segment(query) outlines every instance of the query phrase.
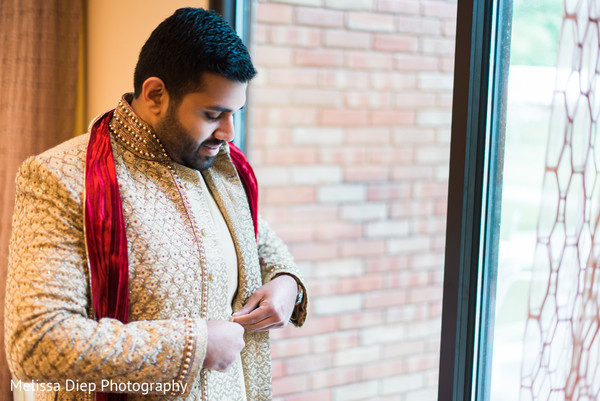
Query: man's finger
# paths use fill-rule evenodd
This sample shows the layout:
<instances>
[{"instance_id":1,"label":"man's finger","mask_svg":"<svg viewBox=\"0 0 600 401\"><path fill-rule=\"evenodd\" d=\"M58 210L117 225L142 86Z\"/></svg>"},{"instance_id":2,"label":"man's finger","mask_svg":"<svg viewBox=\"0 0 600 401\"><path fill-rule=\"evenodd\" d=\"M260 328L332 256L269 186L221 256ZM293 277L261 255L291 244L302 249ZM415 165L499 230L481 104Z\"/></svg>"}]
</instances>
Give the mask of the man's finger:
<instances>
[{"instance_id":1,"label":"man's finger","mask_svg":"<svg viewBox=\"0 0 600 401\"><path fill-rule=\"evenodd\" d=\"M256 292L248 299L248 300L244 306L238 311L233 314L234 318L242 315L246 315L250 313L257 308L261 301L261 295Z\"/></svg>"},{"instance_id":2,"label":"man's finger","mask_svg":"<svg viewBox=\"0 0 600 401\"><path fill-rule=\"evenodd\" d=\"M234 313L234 321L239 324L243 325L247 329L247 325L254 325L268 318L273 314L269 307L268 301L263 301L258 308L254 309L249 313L245 315L237 316Z\"/></svg>"},{"instance_id":3,"label":"man's finger","mask_svg":"<svg viewBox=\"0 0 600 401\"><path fill-rule=\"evenodd\" d=\"M255 324L248 325L244 325L244 328L248 331L265 331L269 330L273 328L279 327L279 323L277 322L273 316L270 317Z\"/></svg>"}]
</instances>

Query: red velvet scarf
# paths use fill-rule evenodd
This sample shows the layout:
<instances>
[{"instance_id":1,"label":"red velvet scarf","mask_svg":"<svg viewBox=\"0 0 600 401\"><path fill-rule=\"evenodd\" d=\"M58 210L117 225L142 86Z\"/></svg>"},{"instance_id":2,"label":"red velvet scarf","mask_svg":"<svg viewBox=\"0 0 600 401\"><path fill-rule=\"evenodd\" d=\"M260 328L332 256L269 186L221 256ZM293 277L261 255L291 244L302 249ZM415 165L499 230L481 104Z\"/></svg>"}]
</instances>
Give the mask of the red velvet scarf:
<instances>
[{"instance_id":1,"label":"red velvet scarf","mask_svg":"<svg viewBox=\"0 0 600 401\"><path fill-rule=\"evenodd\" d=\"M251 166L247 159L240 149L236 147L233 143L229 143L231 160L237 170L246 192L250 208L251 215L254 227L255 237L258 235L258 190L257 179Z\"/></svg>"},{"instance_id":2,"label":"red velvet scarf","mask_svg":"<svg viewBox=\"0 0 600 401\"><path fill-rule=\"evenodd\" d=\"M84 218L85 222L85 236L91 279L91 288L93 307L96 320L107 317L117 319L126 324L128 319L128 277L129 273L125 224L109 134L109 123L115 110L113 110L102 117L93 125L86 154ZM230 154L234 165L238 172L247 195L256 237L258 232L257 212L258 204L258 191L256 177L248 161L242 152L230 143ZM99 393L96 398L97 401L127 401L127 394Z\"/></svg>"}]
</instances>

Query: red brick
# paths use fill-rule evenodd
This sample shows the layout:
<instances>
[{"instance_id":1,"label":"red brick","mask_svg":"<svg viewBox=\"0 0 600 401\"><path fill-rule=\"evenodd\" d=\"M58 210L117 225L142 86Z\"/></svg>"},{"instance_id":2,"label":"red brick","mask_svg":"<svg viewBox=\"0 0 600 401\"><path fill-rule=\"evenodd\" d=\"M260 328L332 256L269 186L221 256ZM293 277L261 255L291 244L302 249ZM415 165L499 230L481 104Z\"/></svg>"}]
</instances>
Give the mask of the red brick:
<instances>
[{"instance_id":1,"label":"red brick","mask_svg":"<svg viewBox=\"0 0 600 401\"><path fill-rule=\"evenodd\" d=\"M271 146L284 146L291 143L292 131L288 129L278 128L266 128L262 129L258 128L253 130L250 138L247 138L252 146L259 146L267 144ZM252 150L249 154L253 154Z\"/></svg>"},{"instance_id":2,"label":"red brick","mask_svg":"<svg viewBox=\"0 0 600 401\"><path fill-rule=\"evenodd\" d=\"M394 271L399 270L403 270L409 267L409 259L407 256L399 255L386 256L388 255L384 256L369 258L367 264L367 273L377 272Z\"/></svg>"},{"instance_id":3,"label":"red brick","mask_svg":"<svg viewBox=\"0 0 600 401\"><path fill-rule=\"evenodd\" d=\"M440 61L438 57L432 56L427 56L420 54L394 54L394 69L406 72L435 71L440 70Z\"/></svg>"},{"instance_id":4,"label":"red brick","mask_svg":"<svg viewBox=\"0 0 600 401\"><path fill-rule=\"evenodd\" d=\"M408 74L404 72L391 72L382 71L370 74L371 86L374 89L384 91L394 91L412 89L417 89L417 75L413 74ZM432 74L436 74L432 77L427 76L420 78L424 85L431 85L442 81L446 82L447 78L445 77L440 77L439 74L431 73Z\"/></svg>"},{"instance_id":5,"label":"red brick","mask_svg":"<svg viewBox=\"0 0 600 401\"><path fill-rule=\"evenodd\" d=\"M274 149L267 149L264 153L264 159L266 163L273 165L293 165L316 164L318 161L318 154L315 148L302 148L298 147L290 148L280 148L282 147Z\"/></svg>"},{"instance_id":6,"label":"red brick","mask_svg":"<svg viewBox=\"0 0 600 401\"><path fill-rule=\"evenodd\" d=\"M431 215L434 211L434 205L431 201L413 200L400 200L392 203L390 211L390 217L395 218L411 218L417 216L426 216Z\"/></svg>"},{"instance_id":7,"label":"red brick","mask_svg":"<svg viewBox=\"0 0 600 401\"><path fill-rule=\"evenodd\" d=\"M377 5L377 9L378 11L394 13L403 14L418 15L420 12L420 4L419 0L378 0Z\"/></svg>"},{"instance_id":8,"label":"red brick","mask_svg":"<svg viewBox=\"0 0 600 401\"><path fill-rule=\"evenodd\" d=\"M283 361L279 360L273 360L272 363L272 378L275 379L280 378L285 376L285 369Z\"/></svg>"},{"instance_id":9,"label":"red brick","mask_svg":"<svg viewBox=\"0 0 600 401\"><path fill-rule=\"evenodd\" d=\"M286 212L289 216L289 221L293 223L305 222L309 223L313 222L318 223L338 221L338 207L329 205L301 205L288 208Z\"/></svg>"},{"instance_id":10,"label":"red brick","mask_svg":"<svg viewBox=\"0 0 600 401\"><path fill-rule=\"evenodd\" d=\"M301 107L294 105L295 106L286 107L270 106L264 109L264 124L271 126L282 126L286 127L295 126L312 126L317 125L318 121L319 111L313 107Z\"/></svg>"},{"instance_id":11,"label":"red brick","mask_svg":"<svg viewBox=\"0 0 600 401\"><path fill-rule=\"evenodd\" d=\"M345 180L349 182L371 182L384 181L389 178L389 166L381 166L367 165L365 166L350 166L346 167L345 172Z\"/></svg>"},{"instance_id":12,"label":"red brick","mask_svg":"<svg viewBox=\"0 0 600 401\"><path fill-rule=\"evenodd\" d=\"M342 65L344 58L342 52L337 50L306 49L298 49L294 51L294 60L296 64L302 66L325 67L337 67Z\"/></svg>"},{"instance_id":13,"label":"red brick","mask_svg":"<svg viewBox=\"0 0 600 401\"><path fill-rule=\"evenodd\" d=\"M353 383L359 379L359 369L356 367L343 367L315 372L310 375L311 389L317 389L329 387L333 387L345 384Z\"/></svg>"},{"instance_id":14,"label":"red brick","mask_svg":"<svg viewBox=\"0 0 600 401\"><path fill-rule=\"evenodd\" d=\"M301 392L309 389L308 375L297 375L293 376L287 375L281 378L273 379L272 383L273 389L273 395L276 396Z\"/></svg>"},{"instance_id":15,"label":"red brick","mask_svg":"<svg viewBox=\"0 0 600 401\"><path fill-rule=\"evenodd\" d=\"M279 224L276 231L278 235L284 242L288 244L295 243L303 243L310 242L315 240L315 231L311 224Z\"/></svg>"},{"instance_id":16,"label":"red brick","mask_svg":"<svg viewBox=\"0 0 600 401\"><path fill-rule=\"evenodd\" d=\"M389 93L372 92L370 91L368 92L351 92L345 94L345 103L348 107L353 108L390 108L392 105L392 95Z\"/></svg>"},{"instance_id":17,"label":"red brick","mask_svg":"<svg viewBox=\"0 0 600 401\"><path fill-rule=\"evenodd\" d=\"M263 190L261 195L263 199L264 204L268 205L273 204L291 204L314 203L316 198L316 192L314 187L304 186L300 186L298 187L288 187L266 188Z\"/></svg>"},{"instance_id":18,"label":"red brick","mask_svg":"<svg viewBox=\"0 0 600 401\"><path fill-rule=\"evenodd\" d=\"M393 291L391 290L387 290L365 295L365 309L380 308L386 308L391 306L395 306L402 305L406 303L408 298L406 292L397 290Z\"/></svg>"},{"instance_id":19,"label":"red brick","mask_svg":"<svg viewBox=\"0 0 600 401\"><path fill-rule=\"evenodd\" d=\"M443 291L442 286L438 285L430 285L430 286L411 288L409 291L408 298L409 302L413 303L422 302L437 302L441 300L443 295Z\"/></svg>"},{"instance_id":20,"label":"red brick","mask_svg":"<svg viewBox=\"0 0 600 401\"><path fill-rule=\"evenodd\" d=\"M455 37L456 33L456 20L451 20L449 21L444 21L442 25L442 31L445 36L454 37Z\"/></svg>"},{"instance_id":21,"label":"red brick","mask_svg":"<svg viewBox=\"0 0 600 401\"><path fill-rule=\"evenodd\" d=\"M368 112L364 110L355 110L333 109L325 109L321 111L320 123L326 126L363 126L367 124L368 120Z\"/></svg>"},{"instance_id":22,"label":"red brick","mask_svg":"<svg viewBox=\"0 0 600 401\"><path fill-rule=\"evenodd\" d=\"M351 51L346 54L345 65L351 69L381 70L390 70L394 68L394 56L392 53L384 52L374 53L376 52L358 51Z\"/></svg>"},{"instance_id":23,"label":"red brick","mask_svg":"<svg viewBox=\"0 0 600 401\"><path fill-rule=\"evenodd\" d=\"M262 87L258 87L253 89L253 99L257 105L287 105L291 104L291 98L292 94L290 90L284 88Z\"/></svg>"},{"instance_id":24,"label":"red brick","mask_svg":"<svg viewBox=\"0 0 600 401\"><path fill-rule=\"evenodd\" d=\"M317 391L303 392L302 394L294 395L289 396L285 397L285 401L332 401L332 395L330 390L320 390L322 391Z\"/></svg>"},{"instance_id":25,"label":"red brick","mask_svg":"<svg viewBox=\"0 0 600 401\"><path fill-rule=\"evenodd\" d=\"M455 0L363 0L351 3L343 0L259 0L255 41L255 63L260 73L252 83L249 98L248 152L261 180L261 214L287 242L307 280L309 296L309 318L302 329L289 327L271 332L275 379L297 378L288 382L276 381L276 401L330 401L357 398L379 401L417 397L436 390L444 255L450 133L449 112L452 106L454 18L432 8L455 9ZM288 189L295 188L309 194L300 205ZM412 379L420 386L416 392L394 381ZM281 9L281 19L274 16Z\"/></svg>"},{"instance_id":26,"label":"red brick","mask_svg":"<svg viewBox=\"0 0 600 401\"><path fill-rule=\"evenodd\" d=\"M271 355L274 360L280 358L286 358L305 354L309 352L311 346L311 342L309 338L301 337L303 338L289 339L274 341L271 345Z\"/></svg>"},{"instance_id":27,"label":"red brick","mask_svg":"<svg viewBox=\"0 0 600 401\"><path fill-rule=\"evenodd\" d=\"M331 87L345 90L352 89L367 89L370 87L371 73L366 71L355 71L347 69L342 70L323 70L319 72L319 86L326 87Z\"/></svg>"},{"instance_id":28,"label":"red brick","mask_svg":"<svg viewBox=\"0 0 600 401\"><path fill-rule=\"evenodd\" d=\"M289 374L309 373L318 370L325 370L332 367L332 354L308 354L303 356L289 357L285 360L286 373Z\"/></svg>"},{"instance_id":29,"label":"red brick","mask_svg":"<svg viewBox=\"0 0 600 401\"><path fill-rule=\"evenodd\" d=\"M338 325L338 318L334 316L323 317L311 316L300 329L292 327L278 330L279 331L285 330L285 335L290 338L299 337L309 337L315 335L335 332L339 330Z\"/></svg>"},{"instance_id":30,"label":"red brick","mask_svg":"<svg viewBox=\"0 0 600 401\"><path fill-rule=\"evenodd\" d=\"M439 367L439 353L427 353L406 358L407 372L417 372Z\"/></svg>"},{"instance_id":31,"label":"red brick","mask_svg":"<svg viewBox=\"0 0 600 401\"><path fill-rule=\"evenodd\" d=\"M429 93L415 92L402 92L404 93L399 93L394 96L394 106L398 108L412 108L416 109L425 108L433 108L436 104L439 97L434 94Z\"/></svg>"},{"instance_id":32,"label":"red brick","mask_svg":"<svg viewBox=\"0 0 600 401\"><path fill-rule=\"evenodd\" d=\"M346 330L333 333L331 333L314 336L311 339L313 344L312 353L319 353L332 352L343 349L356 347L360 345L360 341L359 336L356 330Z\"/></svg>"},{"instance_id":33,"label":"red brick","mask_svg":"<svg viewBox=\"0 0 600 401\"><path fill-rule=\"evenodd\" d=\"M429 179L433 179L434 171L432 166L395 166L392 171L391 176L392 180L405 181L411 181Z\"/></svg>"},{"instance_id":34,"label":"red brick","mask_svg":"<svg viewBox=\"0 0 600 401\"><path fill-rule=\"evenodd\" d=\"M405 147L395 148L385 147L380 149L374 148L367 149L367 162L377 165L387 165L387 166L403 164L410 164L414 162L414 151L412 147L407 146Z\"/></svg>"},{"instance_id":35,"label":"red brick","mask_svg":"<svg viewBox=\"0 0 600 401\"><path fill-rule=\"evenodd\" d=\"M445 216L439 217L433 217L429 217L420 219L414 222L414 232L417 233L427 234L428 233L444 233L446 229L446 220Z\"/></svg>"},{"instance_id":36,"label":"red brick","mask_svg":"<svg viewBox=\"0 0 600 401\"><path fill-rule=\"evenodd\" d=\"M411 16L399 16L397 20L398 31L402 33L407 33L412 34L413 37L426 35L432 37L437 37L441 36L442 28L443 26L442 21L436 18L426 18Z\"/></svg>"},{"instance_id":37,"label":"red brick","mask_svg":"<svg viewBox=\"0 0 600 401\"><path fill-rule=\"evenodd\" d=\"M450 73L454 71L455 61L454 57L443 57L441 60L441 64L439 70L443 72L450 72Z\"/></svg>"},{"instance_id":38,"label":"red brick","mask_svg":"<svg viewBox=\"0 0 600 401\"><path fill-rule=\"evenodd\" d=\"M411 304L388 308L386 311L386 322L391 323L400 323L404 322L409 323L418 320L422 320L431 317L430 312L430 304L426 303L421 303L419 304ZM409 330L410 330L410 326L407 326Z\"/></svg>"},{"instance_id":39,"label":"red brick","mask_svg":"<svg viewBox=\"0 0 600 401\"><path fill-rule=\"evenodd\" d=\"M430 274L426 271L404 271L400 272L394 272L386 275L385 288L389 289L398 288L406 288L410 290L417 289L421 286L425 286L430 284Z\"/></svg>"},{"instance_id":40,"label":"red brick","mask_svg":"<svg viewBox=\"0 0 600 401\"><path fill-rule=\"evenodd\" d=\"M343 330L352 329L363 328L381 324L384 322L384 315L382 311L378 310L366 310L361 312L353 313L349 313L339 316L339 328Z\"/></svg>"},{"instance_id":41,"label":"red brick","mask_svg":"<svg viewBox=\"0 0 600 401\"><path fill-rule=\"evenodd\" d=\"M293 50L285 47L267 46L263 45L258 47L254 50L253 61L257 64L263 66L287 66L291 64L293 59Z\"/></svg>"},{"instance_id":42,"label":"red brick","mask_svg":"<svg viewBox=\"0 0 600 401\"><path fill-rule=\"evenodd\" d=\"M256 44L263 45L267 44L268 42L268 36L270 28L270 27L263 25L258 25L255 30L254 33L253 38ZM255 83L257 82L252 82Z\"/></svg>"},{"instance_id":43,"label":"red brick","mask_svg":"<svg viewBox=\"0 0 600 401\"><path fill-rule=\"evenodd\" d=\"M294 103L301 105L310 105L334 107L338 107L342 105L342 95L339 91L319 89L296 89L294 92Z\"/></svg>"},{"instance_id":44,"label":"red brick","mask_svg":"<svg viewBox=\"0 0 600 401\"><path fill-rule=\"evenodd\" d=\"M435 143L436 139L436 132L433 128L413 127L402 127L394 130L393 135L393 143L396 145L405 146L410 143L419 144L431 144Z\"/></svg>"},{"instance_id":45,"label":"red brick","mask_svg":"<svg viewBox=\"0 0 600 401\"><path fill-rule=\"evenodd\" d=\"M381 240L361 240L357 241L347 242L342 243L340 252L341 256L345 257L352 256L364 256L382 254L385 250L385 241Z\"/></svg>"},{"instance_id":46,"label":"red brick","mask_svg":"<svg viewBox=\"0 0 600 401\"><path fill-rule=\"evenodd\" d=\"M256 25L262 26L259 23L292 24L293 18L293 6L284 4L264 3L258 3L256 11L256 19L259 24Z\"/></svg>"},{"instance_id":47,"label":"red brick","mask_svg":"<svg viewBox=\"0 0 600 401\"><path fill-rule=\"evenodd\" d=\"M330 222L332 223L315 224L315 239L318 241L329 241L345 239L352 239L359 238L363 235L362 224L339 222Z\"/></svg>"},{"instance_id":48,"label":"red brick","mask_svg":"<svg viewBox=\"0 0 600 401\"><path fill-rule=\"evenodd\" d=\"M319 73L318 69L294 67L271 67L268 72L268 82L276 87L316 87L318 83L318 79Z\"/></svg>"},{"instance_id":49,"label":"red brick","mask_svg":"<svg viewBox=\"0 0 600 401\"><path fill-rule=\"evenodd\" d=\"M455 2L441 1L423 1L422 4L423 10L423 14L428 17L438 17L438 18L454 20L456 17L457 9L457 5Z\"/></svg>"},{"instance_id":50,"label":"red brick","mask_svg":"<svg viewBox=\"0 0 600 401\"><path fill-rule=\"evenodd\" d=\"M338 293L338 281L334 279L327 280L325 279L321 279L314 282L311 282L310 287L310 294L311 298L316 297L325 296Z\"/></svg>"},{"instance_id":51,"label":"red brick","mask_svg":"<svg viewBox=\"0 0 600 401\"><path fill-rule=\"evenodd\" d=\"M366 127L364 128L348 128L346 136L346 143L356 145L356 144L369 145L378 145L378 149L382 145L388 145L391 141L391 133L389 128L385 127Z\"/></svg>"},{"instance_id":52,"label":"red brick","mask_svg":"<svg viewBox=\"0 0 600 401\"><path fill-rule=\"evenodd\" d=\"M420 50L425 54L446 55L453 56L455 49L455 40L450 38L422 38L420 41Z\"/></svg>"},{"instance_id":53,"label":"red brick","mask_svg":"<svg viewBox=\"0 0 600 401\"><path fill-rule=\"evenodd\" d=\"M327 47L350 49L369 49L371 46L372 38L370 33L364 32L355 32L344 30L326 30L324 34L324 45Z\"/></svg>"},{"instance_id":54,"label":"red brick","mask_svg":"<svg viewBox=\"0 0 600 401\"><path fill-rule=\"evenodd\" d=\"M317 28L308 27L286 26L272 26L269 31L270 43L277 45L306 47L318 47L321 45L322 39L321 31Z\"/></svg>"},{"instance_id":55,"label":"red brick","mask_svg":"<svg viewBox=\"0 0 600 401\"><path fill-rule=\"evenodd\" d=\"M336 244L326 243L310 243L306 244L291 244L289 248L297 261L311 261L335 259L338 255L338 248Z\"/></svg>"},{"instance_id":56,"label":"red brick","mask_svg":"<svg viewBox=\"0 0 600 401\"><path fill-rule=\"evenodd\" d=\"M416 120L416 114L414 111L392 110L373 110L370 117L371 123L375 125L405 126L415 125Z\"/></svg>"},{"instance_id":57,"label":"red brick","mask_svg":"<svg viewBox=\"0 0 600 401\"><path fill-rule=\"evenodd\" d=\"M368 192L368 201L394 200L408 198L410 197L412 192L410 184L404 183L392 183L378 184L374 183L369 185Z\"/></svg>"},{"instance_id":58,"label":"red brick","mask_svg":"<svg viewBox=\"0 0 600 401\"><path fill-rule=\"evenodd\" d=\"M365 148L352 148L345 146L344 147L324 149L320 151L319 158L319 162L326 164L348 165L363 164L367 161L367 153Z\"/></svg>"},{"instance_id":59,"label":"red brick","mask_svg":"<svg viewBox=\"0 0 600 401\"><path fill-rule=\"evenodd\" d=\"M303 25L307 25L327 27L343 27L344 23L344 13L341 11L319 8L297 7L296 10L296 22Z\"/></svg>"},{"instance_id":60,"label":"red brick","mask_svg":"<svg viewBox=\"0 0 600 401\"><path fill-rule=\"evenodd\" d=\"M400 360L384 360L378 362L366 364L361 367L361 372L360 374L361 380L369 380L382 378L401 374L406 371L406 367L404 361Z\"/></svg>"},{"instance_id":61,"label":"red brick","mask_svg":"<svg viewBox=\"0 0 600 401\"><path fill-rule=\"evenodd\" d=\"M420 339L416 340L407 340L393 344L386 344L384 348L384 354L388 359L397 358L403 358L410 355L418 355L422 354L426 352L426 340Z\"/></svg>"},{"instance_id":62,"label":"red brick","mask_svg":"<svg viewBox=\"0 0 600 401\"><path fill-rule=\"evenodd\" d=\"M374 291L379 290L383 288L384 284L383 276L379 274L372 274L374 275L356 277L344 278L340 280L339 287L339 293L352 293Z\"/></svg>"},{"instance_id":63,"label":"red brick","mask_svg":"<svg viewBox=\"0 0 600 401\"><path fill-rule=\"evenodd\" d=\"M420 182L415 184L414 189L415 196L419 198L446 198L447 196L448 184L445 182Z\"/></svg>"},{"instance_id":64,"label":"red brick","mask_svg":"<svg viewBox=\"0 0 600 401\"><path fill-rule=\"evenodd\" d=\"M397 52L412 52L417 50L419 45L419 41L416 37L412 36L395 34L374 34L374 50Z\"/></svg>"},{"instance_id":65,"label":"red brick","mask_svg":"<svg viewBox=\"0 0 600 401\"><path fill-rule=\"evenodd\" d=\"M394 15L376 13L360 12L347 12L347 27L353 30L357 30L379 32L391 32L395 30Z\"/></svg>"}]
</instances>

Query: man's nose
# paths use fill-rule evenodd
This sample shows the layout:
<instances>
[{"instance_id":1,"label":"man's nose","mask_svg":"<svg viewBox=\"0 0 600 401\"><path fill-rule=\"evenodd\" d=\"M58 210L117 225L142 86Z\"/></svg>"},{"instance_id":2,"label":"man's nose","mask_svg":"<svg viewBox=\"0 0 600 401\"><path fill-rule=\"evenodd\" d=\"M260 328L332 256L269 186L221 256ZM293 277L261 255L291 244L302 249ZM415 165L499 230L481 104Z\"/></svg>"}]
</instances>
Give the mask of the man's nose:
<instances>
[{"instance_id":1,"label":"man's nose","mask_svg":"<svg viewBox=\"0 0 600 401\"><path fill-rule=\"evenodd\" d=\"M225 141L230 142L234 139L235 133L233 120L234 118L232 113L231 115L224 119L222 119L215 133L215 137Z\"/></svg>"}]
</instances>

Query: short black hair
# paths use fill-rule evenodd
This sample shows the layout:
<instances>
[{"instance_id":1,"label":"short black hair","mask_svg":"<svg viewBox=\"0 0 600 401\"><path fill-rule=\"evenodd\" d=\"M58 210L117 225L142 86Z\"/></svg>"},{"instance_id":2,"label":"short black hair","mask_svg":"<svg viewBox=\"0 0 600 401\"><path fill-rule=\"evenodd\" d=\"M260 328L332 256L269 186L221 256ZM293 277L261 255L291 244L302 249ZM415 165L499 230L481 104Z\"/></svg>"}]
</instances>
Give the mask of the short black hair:
<instances>
[{"instance_id":1,"label":"short black hair","mask_svg":"<svg viewBox=\"0 0 600 401\"><path fill-rule=\"evenodd\" d=\"M201 87L203 72L211 72L219 74L230 80L244 83L249 81L255 76L256 72L247 49L240 38L225 20L217 12L194 8L181 8L156 27L142 48L138 60L134 74L134 82L135 98L140 95L144 81L150 77L158 77L163 81L169 94L176 102L188 93L197 90Z\"/></svg>"}]
</instances>

